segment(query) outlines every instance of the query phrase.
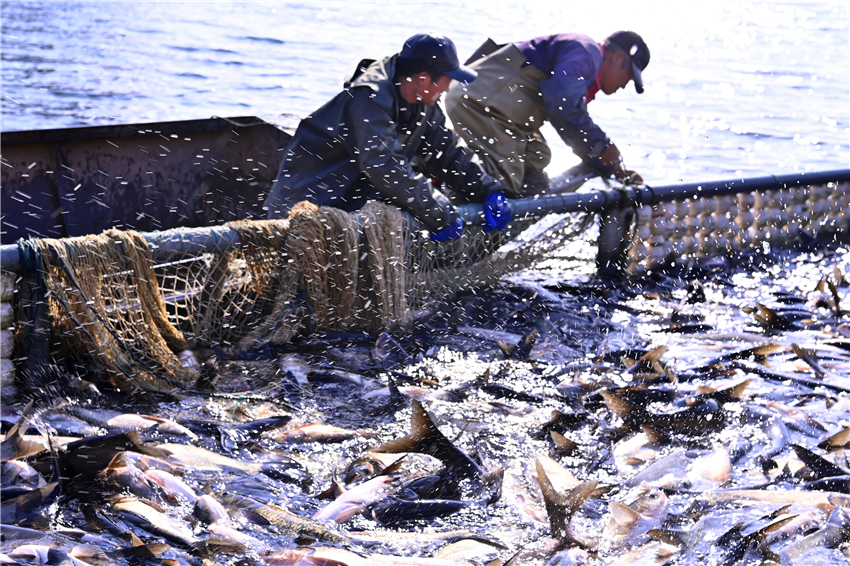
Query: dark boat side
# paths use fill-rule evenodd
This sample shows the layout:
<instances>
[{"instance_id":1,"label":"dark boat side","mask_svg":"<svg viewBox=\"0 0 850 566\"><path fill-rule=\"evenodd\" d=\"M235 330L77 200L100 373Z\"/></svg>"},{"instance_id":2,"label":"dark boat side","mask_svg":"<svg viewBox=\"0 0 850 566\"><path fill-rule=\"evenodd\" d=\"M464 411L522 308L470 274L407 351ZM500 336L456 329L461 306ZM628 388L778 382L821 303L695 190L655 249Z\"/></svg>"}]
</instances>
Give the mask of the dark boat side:
<instances>
[{"instance_id":1,"label":"dark boat side","mask_svg":"<svg viewBox=\"0 0 850 566\"><path fill-rule=\"evenodd\" d=\"M0 244L10 244L25 237L58 238L97 233L113 227L147 232L182 227L210 226L234 220L264 218L263 203L276 174L284 150L291 136L286 131L257 117L242 117L43 130L8 132L2 133L2 226Z\"/></svg>"}]
</instances>

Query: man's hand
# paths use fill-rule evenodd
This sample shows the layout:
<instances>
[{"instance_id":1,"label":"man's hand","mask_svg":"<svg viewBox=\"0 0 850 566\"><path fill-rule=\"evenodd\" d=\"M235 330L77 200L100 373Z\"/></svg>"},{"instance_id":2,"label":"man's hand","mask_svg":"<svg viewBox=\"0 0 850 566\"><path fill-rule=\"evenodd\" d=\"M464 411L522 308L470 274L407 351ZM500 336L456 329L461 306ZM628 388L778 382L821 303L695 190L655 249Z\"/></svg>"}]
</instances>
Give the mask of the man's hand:
<instances>
[{"instance_id":1,"label":"man's hand","mask_svg":"<svg viewBox=\"0 0 850 566\"><path fill-rule=\"evenodd\" d=\"M619 181L626 185L640 185L644 183L642 177L634 171L626 169L623 165L623 160L619 150L616 145L612 143L600 154L599 158L604 166L609 166L614 165L613 175Z\"/></svg>"},{"instance_id":2,"label":"man's hand","mask_svg":"<svg viewBox=\"0 0 850 566\"><path fill-rule=\"evenodd\" d=\"M642 185L644 182L641 175L632 170L628 170L622 167L619 167L613 172L616 179L626 185Z\"/></svg>"},{"instance_id":3,"label":"man's hand","mask_svg":"<svg viewBox=\"0 0 850 566\"><path fill-rule=\"evenodd\" d=\"M513 210L506 196L500 192L495 192L488 196L484 202L484 209L485 225L483 228L483 232L500 231L505 229L512 218Z\"/></svg>"},{"instance_id":4,"label":"man's hand","mask_svg":"<svg viewBox=\"0 0 850 566\"><path fill-rule=\"evenodd\" d=\"M462 219L458 218L454 223L439 231L431 234L431 240L435 242L441 242L459 238L462 234L464 224Z\"/></svg>"}]
</instances>

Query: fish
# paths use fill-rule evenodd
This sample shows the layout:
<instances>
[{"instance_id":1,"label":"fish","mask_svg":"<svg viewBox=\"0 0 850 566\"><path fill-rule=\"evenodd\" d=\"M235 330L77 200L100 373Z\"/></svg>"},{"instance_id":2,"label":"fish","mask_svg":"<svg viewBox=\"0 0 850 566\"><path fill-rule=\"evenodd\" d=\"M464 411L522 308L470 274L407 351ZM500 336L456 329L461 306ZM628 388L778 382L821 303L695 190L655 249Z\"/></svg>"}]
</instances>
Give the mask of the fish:
<instances>
[{"instance_id":1,"label":"fish","mask_svg":"<svg viewBox=\"0 0 850 566\"><path fill-rule=\"evenodd\" d=\"M389 474L375 477L347 490L332 502L321 509L313 515L312 520L320 522L332 521L339 524L345 522L354 516L362 513L369 507L390 495L401 486L401 476L397 474Z\"/></svg>"},{"instance_id":2,"label":"fish","mask_svg":"<svg viewBox=\"0 0 850 566\"><path fill-rule=\"evenodd\" d=\"M807 490L812 490L833 492L837 492L846 494L850 494L850 475L841 475L837 476L834 476L822 478L817 480L808 482L802 487Z\"/></svg>"},{"instance_id":3,"label":"fish","mask_svg":"<svg viewBox=\"0 0 850 566\"><path fill-rule=\"evenodd\" d=\"M839 476L847 476L849 472L845 470L822 457L799 445L795 444L791 444L792 449L794 450L798 458L805 463L807 467L811 470L815 479L821 479Z\"/></svg>"},{"instance_id":4,"label":"fish","mask_svg":"<svg viewBox=\"0 0 850 566\"><path fill-rule=\"evenodd\" d=\"M726 554L720 563L724 566L730 566L741 563L751 550L755 550L758 558L762 560L774 561L779 558L768 548L769 536L770 535L784 528L798 517L797 515L783 515L767 525L749 534L742 536Z\"/></svg>"},{"instance_id":5,"label":"fish","mask_svg":"<svg viewBox=\"0 0 850 566\"><path fill-rule=\"evenodd\" d=\"M762 365L744 360L738 360L728 366L732 369L739 369L745 372L754 374L766 379L784 382L796 383L808 386L814 389L819 387L842 393L850 393L850 385L845 385L841 383L835 383L824 381L790 373L766 368Z\"/></svg>"},{"instance_id":6,"label":"fish","mask_svg":"<svg viewBox=\"0 0 850 566\"><path fill-rule=\"evenodd\" d=\"M350 537L323 524L300 516L271 505L264 504L251 498L228 492L229 493L218 493L216 497L223 506L232 508L249 517L256 522L271 524L283 535L295 538L305 538L344 546L351 542Z\"/></svg>"},{"instance_id":7,"label":"fish","mask_svg":"<svg viewBox=\"0 0 850 566\"><path fill-rule=\"evenodd\" d=\"M697 388L697 395L687 398L686 404L691 405L696 405L711 398L719 403L725 403L729 402L740 401L746 389L753 381L748 379L740 383L718 391L711 387L701 386Z\"/></svg>"},{"instance_id":8,"label":"fish","mask_svg":"<svg viewBox=\"0 0 850 566\"><path fill-rule=\"evenodd\" d=\"M768 356L785 351L786 347L780 344L766 343L749 348L728 353L718 357L713 358L697 369L707 369L713 366L726 364L724 363L737 360L746 360L751 359L756 362L762 362L766 360ZM764 342L764 337L758 336L754 336L755 341ZM716 336L713 338L722 339L722 336Z\"/></svg>"},{"instance_id":9,"label":"fish","mask_svg":"<svg viewBox=\"0 0 850 566\"><path fill-rule=\"evenodd\" d=\"M816 547L835 548L850 540L850 509L836 505L831 511L827 521L820 528L794 543L787 546L779 551L779 556L793 562L812 552Z\"/></svg>"},{"instance_id":10,"label":"fish","mask_svg":"<svg viewBox=\"0 0 850 566\"><path fill-rule=\"evenodd\" d=\"M45 506L59 494L59 482L52 482L40 487L26 490L21 494L9 499L4 498L0 506L0 513L4 524L14 524L20 526L32 526L37 528L42 527L46 529L49 525L49 521L36 512Z\"/></svg>"},{"instance_id":11,"label":"fish","mask_svg":"<svg viewBox=\"0 0 850 566\"><path fill-rule=\"evenodd\" d=\"M310 383L345 383L360 387L364 386L364 380L362 375L337 369L317 369L308 372L308 379Z\"/></svg>"},{"instance_id":12,"label":"fish","mask_svg":"<svg viewBox=\"0 0 850 566\"><path fill-rule=\"evenodd\" d=\"M149 469L144 472L144 476L151 482L159 486L167 496L170 501L175 502L182 501L194 503L198 500L198 496L193 489L180 479L169 472L157 469Z\"/></svg>"},{"instance_id":13,"label":"fish","mask_svg":"<svg viewBox=\"0 0 850 566\"><path fill-rule=\"evenodd\" d=\"M411 432L406 436L386 442L370 450L373 453L399 453L412 452L425 454L435 457L445 465L451 476L460 479L466 479L479 480L485 476L484 470L464 452L458 448L441 433L419 401L412 400L411 415Z\"/></svg>"},{"instance_id":14,"label":"fish","mask_svg":"<svg viewBox=\"0 0 850 566\"><path fill-rule=\"evenodd\" d=\"M577 448L578 443L553 430L549 433L554 446L554 452L561 455L568 454Z\"/></svg>"},{"instance_id":15,"label":"fish","mask_svg":"<svg viewBox=\"0 0 850 566\"><path fill-rule=\"evenodd\" d=\"M436 558L448 559L458 561L479 561L495 558L501 552L509 548L498 542L481 537L471 537L452 542L440 548L433 556Z\"/></svg>"},{"instance_id":16,"label":"fish","mask_svg":"<svg viewBox=\"0 0 850 566\"><path fill-rule=\"evenodd\" d=\"M204 448L191 445L164 443L156 445L156 449L162 453L167 461L174 462L186 467L199 471L228 472L237 472L247 475L254 475L265 472L268 462L246 462L213 452ZM289 464L293 467L300 467L294 461Z\"/></svg>"},{"instance_id":17,"label":"fish","mask_svg":"<svg viewBox=\"0 0 850 566\"><path fill-rule=\"evenodd\" d=\"M396 470L405 457L398 458L394 456L389 458L384 458L382 454L378 453L366 453L352 461L347 465L342 475L343 483L346 484L359 483L377 476L383 473L389 473Z\"/></svg>"},{"instance_id":18,"label":"fish","mask_svg":"<svg viewBox=\"0 0 850 566\"><path fill-rule=\"evenodd\" d=\"M828 291L832 299L831 305L828 303L834 313L835 317L839 318L848 313L841 308L841 297L839 293L837 285L827 278L821 278L816 286L815 290L824 293ZM841 281L844 279L838 275L840 274L836 271L836 280Z\"/></svg>"},{"instance_id":19,"label":"fish","mask_svg":"<svg viewBox=\"0 0 850 566\"><path fill-rule=\"evenodd\" d=\"M766 306L761 303L757 303L755 309L752 310L753 317L757 323L769 332L785 331L790 330L801 330L802 328L790 320L785 316Z\"/></svg>"},{"instance_id":20,"label":"fish","mask_svg":"<svg viewBox=\"0 0 850 566\"><path fill-rule=\"evenodd\" d=\"M657 380L659 377L664 378L669 378L673 377L671 370L660 362L661 358L667 352L667 346L659 346L644 354L636 360L623 356L620 361L627 368L626 372L631 375L633 381L639 381L648 382Z\"/></svg>"},{"instance_id":21,"label":"fish","mask_svg":"<svg viewBox=\"0 0 850 566\"><path fill-rule=\"evenodd\" d=\"M2 464L2 486L7 487L17 484L24 484L33 487L40 487L46 483L39 472L29 464L21 460L11 460Z\"/></svg>"},{"instance_id":22,"label":"fish","mask_svg":"<svg viewBox=\"0 0 850 566\"><path fill-rule=\"evenodd\" d=\"M774 504L797 504L818 507L825 506L829 507L836 506L850 507L850 495L833 492L818 491L778 490L730 489L701 494L700 498L709 503L714 503L732 501L759 501Z\"/></svg>"},{"instance_id":23,"label":"fish","mask_svg":"<svg viewBox=\"0 0 850 566\"><path fill-rule=\"evenodd\" d=\"M152 504L143 500L131 497L121 497L111 503L110 507L120 515L148 532L185 547L197 547L201 541L185 523L176 521Z\"/></svg>"},{"instance_id":24,"label":"fish","mask_svg":"<svg viewBox=\"0 0 850 566\"><path fill-rule=\"evenodd\" d=\"M119 488L125 488L132 494L145 499L153 500L158 496L158 492L153 486L152 482L147 475L143 472L131 461L125 456L126 452L119 452L112 459L105 470L100 474L105 481Z\"/></svg>"},{"instance_id":25,"label":"fish","mask_svg":"<svg viewBox=\"0 0 850 566\"><path fill-rule=\"evenodd\" d=\"M350 430L335 426L317 423L309 423L285 430L278 433L272 437L276 442L287 443L331 443L342 442L349 439L357 437L375 437L374 433L366 431L354 430Z\"/></svg>"},{"instance_id":26,"label":"fish","mask_svg":"<svg viewBox=\"0 0 850 566\"><path fill-rule=\"evenodd\" d=\"M403 499L389 494L372 505L369 510L369 515L374 519L384 525L394 525L400 523L412 521L430 520L452 514L475 505L485 506L488 500L480 501L466 501L450 499Z\"/></svg>"},{"instance_id":27,"label":"fish","mask_svg":"<svg viewBox=\"0 0 850 566\"><path fill-rule=\"evenodd\" d=\"M770 409L775 410L783 415L786 426L794 430L815 438L819 437L827 431L824 425L806 413L797 409L782 404L776 401L768 401L765 406Z\"/></svg>"},{"instance_id":28,"label":"fish","mask_svg":"<svg viewBox=\"0 0 850 566\"><path fill-rule=\"evenodd\" d=\"M558 410L553 410L551 418L537 429L529 433L530 437L536 440L542 440L551 432L556 432L562 434L574 429L577 425L586 421L590 415L586 412L574 413L564 413Z\"/></svg>"},{"instance_id":29,"label":"fish","mask_svg":"<svg viewBox=\"0 0 850 566\"><path fill-rule=\"evenodd\" d=\"M515 344L505 343L497 340L496 343L508 359L513 359L523 361L529 359L532 350L539 337L539 333L537 329L532 329L521 337L519 341Z\"/></svg>"},{"instance_id":30,"label":"fish","mask_svg":"<svg viewBox=\"0 0 850 566\"><path fill-rule=\"evenodd\" d=\"M418 557L409 557L368 553L356 553L342 549L326 547L310 547L312 548L280 549L264 552L259 555L265 564L283 566L446 566L461 566L458 561L449 559Z\"/></svg>"},{"instance_id":31,"label":"fish","mask_svg":"<svg viewBox=\"0 0 850 566\"><path fill-rule=\"evenodd\" d=\"M155 448L142 443L137 432L133 432L92 437L71 442L58 450L56 459L63 490L81 495L99 493L96 482L102 472L107 469L115 456L124 452L130 452L157 457L163 457L165 453ZM54 464L52 455L46 456L41 453L34 462L37 467L52 468Z\"/></svg>"},{"instance_id":32,"label":"fish","mask_svg":"<svg viewBox=\"0 0 850 566\"><path fill-rule=\"evenodd\" d=\"M551 535L560 541L562 546L574 544L584 548L590 548L592 543L576 536L573 531L571 525L572 517L585 501L593 494L598 484L596 480L582 482L565 493L558 492L554 487L546 471L543 461L539 457L536 462L537 477L543 497L546 510L550 523Z\"/></svg>"},{"instance_id":33,"label":"fish","mask_svg":"<svg viewBox=\"0 0 850 566\"><path fill-rule=\"evenodd\" d=\"M804 348L792 342L791 347L796 356L807 364L813 371L816 377L820 379L825 379L837 381L843 379L830 371L822 367L815 351Z\"/></svg>"},{"instance_id":34,"label":"fish","mask_svg":"<svg viewBox=\"0 0 850 566\"><path fill-rule=\"evenodd\" d=\"M528 403L541 403L544 399L540 396L520 391L517 391L501 384L485 383L480 386L480 390L498 398L502 398L521 401Z\"/></svg>"},{"instance_id":35,"label":"fish","mask_svg":"<svg viewBox=\"0 0 850 566\"><path fill-rule=\"evenodd\" d=\"M228 513L222 504L210 494L204 494L199 497L196 496L195 500L194 515L206 524L211 525L215 523L225 522L229 522L230 518Z\"/></svg>"},{"instance_id":36,"label":"fish","mask_svg":"<svg viewBox=\"0 0 850 566\"><path fill-rule=\"evenodd\" d=\"M408 352L387 332L383 330L376 340L373 352L373 356L383 369L390 369L408 363L412 358Z\"/></svg>"},{"instance_id":37,"label":"fish","mask_svg":"<svg viewBox=\"0 0 850 566\"><path fill-rule=\"evenodd\" d=\"M73 415L91 424L103 427L111 433L122 433L147 430L155 428L158 433L168 435L185 436L194 441L198 440L197 435L186 427L172 420L154 416L120 412L101 409L95 410L73 405L69 405L66 410Z\"/></svg>"}]
</instances>

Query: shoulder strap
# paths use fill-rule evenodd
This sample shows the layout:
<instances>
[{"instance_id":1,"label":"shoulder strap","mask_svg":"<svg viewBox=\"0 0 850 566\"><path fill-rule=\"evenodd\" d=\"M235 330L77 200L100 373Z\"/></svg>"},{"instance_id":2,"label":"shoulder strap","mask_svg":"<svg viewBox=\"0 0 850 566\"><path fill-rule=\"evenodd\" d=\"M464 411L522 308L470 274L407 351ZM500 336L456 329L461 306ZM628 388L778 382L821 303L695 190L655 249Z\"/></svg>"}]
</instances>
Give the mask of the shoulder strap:
<instances>
[{"instance_id":1,"label":"shoulder strap","mask_svg":"<svg viewBox=\"0 0 850 566\"><path fill-rule=\"evenodd\" d=\"M352 75L347 78L344 83L344 87L347 88L361 75L362 75L369 66L377 60L373 59L366 58L361 60L357 65L355 70Z\"/></svg>"},{"instance_id":2,"label":"shoulder strap","mask_svg":"<svg viewBox=\"0 0 850 566\"><path fill-rule=\"evenodd\" d=\"M469 65L484 57L489 55L507 44L497 44L489 37L473 54L463 65Z\"/></svg>"}]
</instances>

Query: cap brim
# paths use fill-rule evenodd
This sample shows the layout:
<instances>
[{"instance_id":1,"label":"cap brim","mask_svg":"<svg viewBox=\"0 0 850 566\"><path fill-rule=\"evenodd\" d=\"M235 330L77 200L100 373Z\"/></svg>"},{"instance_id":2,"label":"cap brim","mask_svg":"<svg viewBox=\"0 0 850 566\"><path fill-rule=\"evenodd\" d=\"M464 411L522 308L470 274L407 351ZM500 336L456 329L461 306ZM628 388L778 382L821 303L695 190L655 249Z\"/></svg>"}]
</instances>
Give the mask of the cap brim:
<instances>
[{"instance_id":1,"label":"cap brim","mask_svg":"<svg viewBox=\"0 0 850 566\"><path fill-rule=\"evenodd\" d=\"M459 68L455 70L446 73L444 74L454 80L465 83L471 83L477 78L478 74L477 72L464 66L459 66Z\"/></svg>"},{"instance_id":2,"label":"cap brim","mask_svg":"<svg viewBox=\"0 0 850 566\"><path fill-rule=\"evenodd\" d=\"M631 63L634 83L637 93L642 94L644 91L644 89L640 67L633 61Z\"/></svg>"}]
</instances>

